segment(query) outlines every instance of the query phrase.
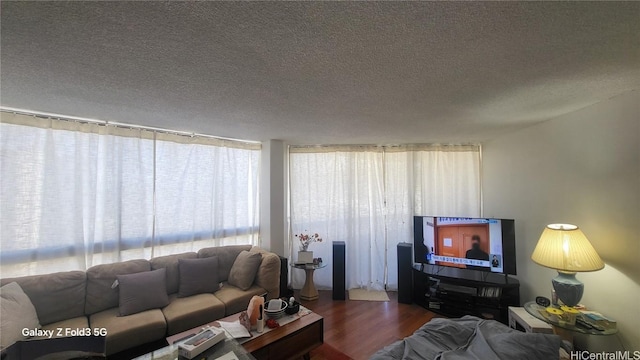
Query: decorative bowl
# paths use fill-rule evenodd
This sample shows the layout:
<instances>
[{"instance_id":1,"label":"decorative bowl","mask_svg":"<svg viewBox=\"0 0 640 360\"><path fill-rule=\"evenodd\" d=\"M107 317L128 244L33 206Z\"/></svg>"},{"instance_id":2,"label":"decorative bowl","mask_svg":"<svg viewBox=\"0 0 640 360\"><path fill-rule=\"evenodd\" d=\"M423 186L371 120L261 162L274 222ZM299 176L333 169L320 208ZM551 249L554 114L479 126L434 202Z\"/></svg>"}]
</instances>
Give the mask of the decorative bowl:
<instances>
[{"instance_id":1,"label":"decorative bowl","mask_svg":"<svg viewBox=\"0 0 640 360\"><path fill-rule=\"evenodd\" d=\"M286 302L279 299L273 299L265 303L265 313L268 318L277 319L281 318L285 313L287 307L287 303ZM269 310L269 305L273 302L279 303L278 305L278 309L276 310Z\"/></svg>"}]
</instances>

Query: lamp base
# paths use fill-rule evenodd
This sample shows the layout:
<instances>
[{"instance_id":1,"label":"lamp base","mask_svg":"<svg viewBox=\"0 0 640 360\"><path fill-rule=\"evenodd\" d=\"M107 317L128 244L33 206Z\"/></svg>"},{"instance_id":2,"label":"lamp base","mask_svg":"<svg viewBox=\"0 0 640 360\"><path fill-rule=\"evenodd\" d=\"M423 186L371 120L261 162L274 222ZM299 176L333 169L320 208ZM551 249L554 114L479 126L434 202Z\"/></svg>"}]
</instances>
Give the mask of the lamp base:
<instances>
[{"instance_id":1,"label":"lamp base","mask_svg":"<svg viewBox=\"0 0 640 360\"><path fill-rule=\"evenodd\" d=\"M565 305L573 307L579 303L583 295L584 289L584 284L577 279L576 278L575 273L560 272L559 270L558 276L552 279L552 284L557 296Z\"/></svg>"}]
</instances>

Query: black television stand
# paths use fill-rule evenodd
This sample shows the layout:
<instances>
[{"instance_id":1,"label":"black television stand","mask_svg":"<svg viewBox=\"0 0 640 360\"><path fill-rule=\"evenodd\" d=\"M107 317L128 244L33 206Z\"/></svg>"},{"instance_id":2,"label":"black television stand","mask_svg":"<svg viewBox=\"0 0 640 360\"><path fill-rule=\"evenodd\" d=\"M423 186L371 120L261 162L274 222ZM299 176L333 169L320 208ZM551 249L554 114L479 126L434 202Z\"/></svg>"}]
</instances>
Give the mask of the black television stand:
<instances>
[{"instance_id":1,"label":"black television stand","mask_svg":"<svg viewBox=\"0 0 640 360\"><path fill-rule=\"evenodd\" d=\"M437 267L430 265L418 265L413 268L413 298L415 303L433 312L450 317L460 317L466 315L471 315L487 319L493 319L508 324L508 306L520 306L519 287L519 281L506 275L488 273L468 270Z\"/></svg>"}]
</instances>

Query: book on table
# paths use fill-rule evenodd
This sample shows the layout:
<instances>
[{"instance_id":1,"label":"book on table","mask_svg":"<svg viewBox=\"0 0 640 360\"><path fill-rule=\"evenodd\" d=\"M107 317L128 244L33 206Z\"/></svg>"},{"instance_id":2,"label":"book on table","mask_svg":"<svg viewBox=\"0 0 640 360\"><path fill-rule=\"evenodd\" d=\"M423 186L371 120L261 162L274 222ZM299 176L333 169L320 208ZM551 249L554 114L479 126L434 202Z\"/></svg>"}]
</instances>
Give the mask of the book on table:
<instances>
[{"instance_id":1,"label":"book on table","mask_svg":"<svg viewBox=\"0 0 640 360\"><path fill-rule=\"evenodd\" d=\"M238 321L230 322L221 321L217 321L220 325L231 337L235 339L242 338L248 338L252 336L250 332L246 329L247 328Z\"/></svg>"}]
</instances>

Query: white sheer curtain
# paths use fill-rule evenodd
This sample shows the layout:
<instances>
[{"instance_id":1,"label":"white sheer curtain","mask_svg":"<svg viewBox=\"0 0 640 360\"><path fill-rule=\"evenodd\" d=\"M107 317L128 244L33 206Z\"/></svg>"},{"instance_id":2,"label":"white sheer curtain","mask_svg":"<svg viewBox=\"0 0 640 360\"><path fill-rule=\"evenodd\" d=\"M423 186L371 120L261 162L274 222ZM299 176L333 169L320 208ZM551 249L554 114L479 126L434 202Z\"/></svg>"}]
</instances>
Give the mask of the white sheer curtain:
<instances>
[{"instance_id":1,"label":"white sheer curtain","mask_svg":"<svg viewBox=\"0 0 640 360\"><path fill-rule=\"evenodd\" d=\"M208 140L159 134L156 149L156 225L154 247L154 256L194 250L202 247L241 244L256 244L259 229L258 198L258 185L259 151L226 146L210 146Z\"/></svg>"},{"instance_id":2,"label":"white sheer curtain","mask_svg":"<svg viewBox=\"0 0 640 360\"><path fill-rule=\"evenodd\" d=\"M355 151L297 152L293 148L290 154L290 174L291 224L294 234L305 232L319 233L325 242L312 244L309 250L314 252L314 257L321 257L330 264L332 252L331 242L339 240L347 241L347 259L348 265L347 282L350 286L381 287L384 283L384 242L384 195L383 152L375 148L369 148ZM316 271L316 284L321 287L331 287L331 272L327 269ZM292 279L295 288L300 288L304 279L303 271L292 270ZM296 258L299 244L293 237L292 258Z\"/></svg>"},{"instance_id":3,"label":"white sheer curtain","mask_svg":"<svg viewBox=\"0 0 640 360\"><path fill-rule=\"evenodd\" d=\"M18 276L87 268L97 264L162 255L178 251L193 251L201 247L232 243L254 243L257 239L257 174L259 151L250 145L226 146L213 140L160 134L143 130L38 118L1 112L0 129L0 258L2 277Z\"/></svg>"},{"instance_id":4,"label":"white sheer curtain","mask_svg":"<svg viewBox=\"0 0 640 360\"><path fill-rule=\"evenodd\" d=\"M293 235L303 232L319 233L325 241L311 245L310 250L330 264L332 241L345 241L347 245L347 284L349 288L362 287L372 289L397 289L396 245L401 242L413 242L413 226L412 219L413 215L480 216L480 155L478 146L426 146L385 147L359 146L319 147L290 147L290 201L292 241L291 254L292 260L297 257L298 243ZM316 270L315 281L319 287L328 288L332 286L331 269ZM293 286L298 289L304 281L304 273L293 270L292 275Z\"/></svg>"}]
</instances>

